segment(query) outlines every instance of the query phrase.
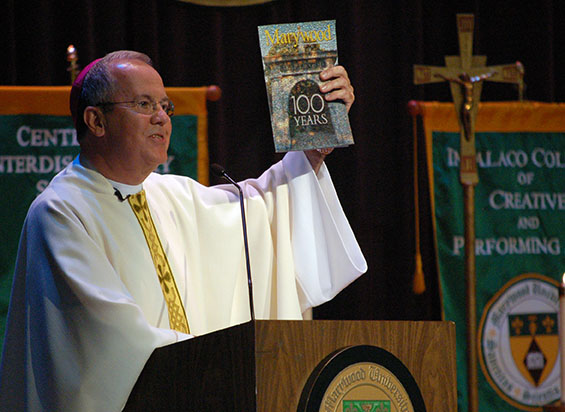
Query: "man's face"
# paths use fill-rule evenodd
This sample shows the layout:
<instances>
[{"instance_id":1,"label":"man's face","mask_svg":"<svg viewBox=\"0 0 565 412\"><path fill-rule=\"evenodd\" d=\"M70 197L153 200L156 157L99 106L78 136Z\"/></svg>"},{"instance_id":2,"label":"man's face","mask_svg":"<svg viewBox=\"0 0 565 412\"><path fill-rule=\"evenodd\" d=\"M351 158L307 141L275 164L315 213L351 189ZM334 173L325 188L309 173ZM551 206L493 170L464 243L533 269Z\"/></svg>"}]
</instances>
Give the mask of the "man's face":
<instances>
[{"instance_id":1,"label":"man's face","mask_svg":"<svg viewBox=\"0 0 565 412\"><path fill-rule=\"evenodd\" d=\"M124 183L133 183L141 181L159 165L167 160L167 151L169 144L172 127L170 118L162 109L150 115L137 112L133 106L117 104L112 106L105 114L106 121L104 139L108 155L107 160L113 163L110 167L115 170L120 170L119 174L125 177ZM116 90L110 100L114 102L124 102L146 100L159 103L167 99L165 89L160 75L150 66L142 62L134 60L115 62L110 69L114 79Z\"/></svg>"}]
</instances>

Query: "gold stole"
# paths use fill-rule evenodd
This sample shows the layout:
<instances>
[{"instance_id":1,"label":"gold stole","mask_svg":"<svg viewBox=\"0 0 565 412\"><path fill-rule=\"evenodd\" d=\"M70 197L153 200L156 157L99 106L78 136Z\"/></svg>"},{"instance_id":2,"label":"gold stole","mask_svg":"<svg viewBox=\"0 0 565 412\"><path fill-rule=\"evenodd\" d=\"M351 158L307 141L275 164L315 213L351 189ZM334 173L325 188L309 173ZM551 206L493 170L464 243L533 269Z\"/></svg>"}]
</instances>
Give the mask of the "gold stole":
<instances>
[{"instance_id":1,"label":"gold stole","mask_svg":"<svg viewBox=\"0 0 565 412\"><path fill-rule=\"evenodd\" d=\"M138 193L128 197L128 201L141 226L150 251L168 309L169 322L170 328L185 333L190 333L189 327L184 307L174 278L167 258L164 251L149 210L144 189Z\"/></svg>"}]
</instances>

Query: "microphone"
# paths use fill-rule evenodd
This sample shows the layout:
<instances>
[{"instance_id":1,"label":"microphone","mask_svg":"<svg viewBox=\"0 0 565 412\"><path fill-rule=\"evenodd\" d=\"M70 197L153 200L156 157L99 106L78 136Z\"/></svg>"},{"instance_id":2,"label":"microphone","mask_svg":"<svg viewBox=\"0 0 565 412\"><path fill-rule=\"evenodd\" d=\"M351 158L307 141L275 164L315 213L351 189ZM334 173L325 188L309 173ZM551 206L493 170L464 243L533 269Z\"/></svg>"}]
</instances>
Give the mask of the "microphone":
<instances>
[{"instance_id":1,"label":"microphone","mask_svg":"<svg viewBox=\"0 0 565 412\"><path fill-rule=\"evenodd\" d=\"M229 176L224 168L217 163L213 163L209 168L216 177L223 178L233 185L238 189L239 195L243 233L244 246L246 261L248 287L249 303L251 318L251 322L255 320L255 316L253 298L253 292L250 262L248 242L246 222L243 193L241 188L238 183Z\"/></svg>"}]
</instances>

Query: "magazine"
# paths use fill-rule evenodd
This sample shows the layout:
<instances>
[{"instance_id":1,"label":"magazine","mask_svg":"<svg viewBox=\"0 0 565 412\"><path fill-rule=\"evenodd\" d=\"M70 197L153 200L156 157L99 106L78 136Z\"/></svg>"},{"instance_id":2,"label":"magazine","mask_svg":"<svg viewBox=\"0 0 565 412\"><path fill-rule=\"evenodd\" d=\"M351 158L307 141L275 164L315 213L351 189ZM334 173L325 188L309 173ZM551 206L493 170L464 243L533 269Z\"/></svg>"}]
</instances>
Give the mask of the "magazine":
<instances>
[{"instance_id":1,"label":"magazine","mask_svg":"<svg viewBox=\"0 0 565 412\"><path fill-rule=\"evenodd\" d=\"M324 21L268 25L258 27L260 45L275 147L275 152L299 151L311 149L347 146L354 143L345 104L341 101L327 102L319 89L321 82L319 74L326 68L337 64L338 59L335 20Z\"/></svg>"}]
</instances>

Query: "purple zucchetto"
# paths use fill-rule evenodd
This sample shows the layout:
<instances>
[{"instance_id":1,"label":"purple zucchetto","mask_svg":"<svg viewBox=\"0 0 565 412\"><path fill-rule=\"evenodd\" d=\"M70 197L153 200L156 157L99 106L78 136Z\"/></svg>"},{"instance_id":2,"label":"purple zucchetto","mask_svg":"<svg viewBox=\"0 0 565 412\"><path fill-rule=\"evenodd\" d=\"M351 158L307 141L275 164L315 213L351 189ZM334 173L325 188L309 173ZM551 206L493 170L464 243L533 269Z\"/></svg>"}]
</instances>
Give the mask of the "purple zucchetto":
<instances>
[{"instance_id":1,"label":"purple zucchetto","mask_svg":"<svg viewBox=\"0 0 565 412\"><path fill-rule=\"evenodd\" d=\"M79 74L73 83L71 90L70 97L70 109L74 124L77 129L77 122L79 114L78 112L79 108L79 102L83 84L84 79L87 74L94 65L101 60L100 58L93 61L86 66Z\"/></svg>"}]
</instances>

